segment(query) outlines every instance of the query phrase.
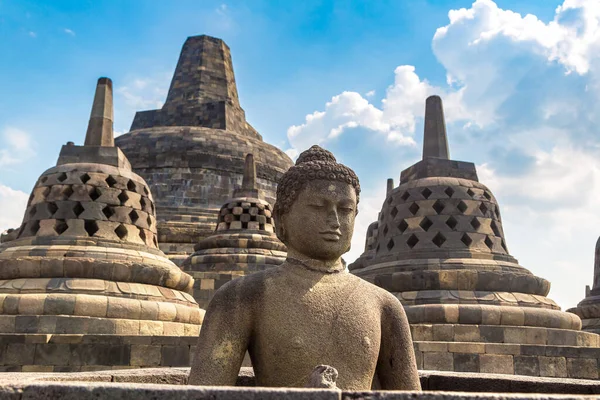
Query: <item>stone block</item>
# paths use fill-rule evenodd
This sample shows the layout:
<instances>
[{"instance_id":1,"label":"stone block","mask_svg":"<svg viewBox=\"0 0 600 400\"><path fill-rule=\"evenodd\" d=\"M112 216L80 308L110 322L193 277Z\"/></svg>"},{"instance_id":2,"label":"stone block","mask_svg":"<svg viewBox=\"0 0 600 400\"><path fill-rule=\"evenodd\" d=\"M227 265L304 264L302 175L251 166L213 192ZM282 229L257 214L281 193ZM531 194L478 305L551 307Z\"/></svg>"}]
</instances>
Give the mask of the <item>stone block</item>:
<instances>
[{"instance_id":1,"label":"stone block","mask_svg":"<svg viewBox=\"0 0 600 400\"><path fill-rule=\"evenodd\" d=\"M485 345L485 352L491 354L502 354L517 355L521 354L521 345L515 344L501 344L491 343Z\"/></svg>"},{"instance_id":2,"label":"stone block","mask_svg":"<svg viewBox=\"0 0 600 400\"><path fill-rule=\"evenodd\" d=\"M54 366L52 365L23 365L21 369L22 372L54 372Z\"/></svg>"},{"instance_id":3,"label":"stone block","mask_svg":"<svg viewBox=\"0 0 600 400\"><path fill-rule=\"evenodd\" d=\"M151 366L156 366L160 365L161 359L161 346L157 345L131 345L131 366L142 366L146 367Z\"/></svg>"},{"instance_id":4,"label":"stone block","mask_svg":"<svg viewBox=\"0 0 600 400\"><path fill-rule=\"evenodd\" d=\"M504 343L526 344L527 332L523 328L517 327L506 327L504 330Z\"/></svg>"},{"instance_id":5,"label":"stone block","mask_svg":"<svg viewBox=\"0 0 600 400\"><path fill-rule=\"evenodd\" d=\"M168 322L167 321L163 322L163 335L168 336L184 336L185 332L185 327L183 323L172 322Z\"/></svg>"},{"instance_id":6,"label":"stone block","mask_svg":"<svg viewBox=\"0 0 600 400\"><path fill-rule=\"evenodd\" d=\"M444 352L425 352L423 355L423 367L425 370L454 371L454 357L452 353Z\"/></svg>"},{"instance_id":7,"label":"stone block","mask_svg":"<svg viewBox=\"0 0 600 400\"><path fill-rule=\"evenodd\" d=\"M479 355L477 354L453 353L454 361L454 371L461 372L479 372Z\"/></svg>"},{"instance_id":8,"label":"stone block","mask_svg":"<svg viewBox=\"0 0 600 400\"><path fill-rule=\"evenodd\" d=\"M29 365L34 364L36 347L37 345L21 343L9 343L4 354L3 364L8 365L20 365L18 366L29 364Z\"/></svg>"},{"instance_id":9,"label":"stone block","mask_svg":"<svg viewBox=\"0 0 600 400\"><path fill-rule=\"evenodd\" d=\"M69 364L70 355L71 353L69 344L62 344L49 343L45 344L37 344L35 348L35 365L60 365L64 366Z\"/></svg>"},{"instance_id":10,"label":"stone block","mask_svg":"<svg viewBox=\"0 0 600 400\"><path fill-rule=\"evenodd\" d=\"M539 361L540 376L545 377L558 377L563 378L567 377L567 366L565 357L549 357L542 356L538 357Z\"/></svg>"},{"instance_id":11,"label":"stone block","mask_svg":"<svg viewBox=\"0 0 600 400\"><path fill-rule=\"evenodd\" d=\"M44 314L51 315L73 315L74 312L76 296L74 295L58 295L50 294L46 299L44 306Z\"/></svg>"},{"instance_id":12,"label":"stone block","mask_svg":"<svg viewBox=\"0 0 600 400\"><path fill-rule=\"evenodd\" d=\"M569 378L576 378L595 379L599 379L599 368L597 359L587 358L567 358L567 373Z\"/></svg>"},{"instance_id":13,"label":"stone block","mask_svg":"<svg viewBox=\"0 0 600 400\"><path fill-rule=\"evenodd\" d=\"M411 330L413 338L413 340L420 341L433 341L433 330L432 325L426 325L416 324L411 326Z\"/></svg>"},{"instance_id":14,"label":"stone block","mask_svg":"<svg viewBox=\"0 0 600 400\"><path fill-rule=\"evenodd\" d=\"M100 295L96 296L90 295L76 295L76 300L74 310L74 314L79 316L102 317L107 317L108 301L108 297Z\"/></svg>"},{"instance_id":15,"label":"stone block","mask_svg":"<svg viewBox=\"0 0 600 400\"><path fill-rule=\"evenodd\" d=\"M479 326L477 325L456 325L454 328L454 341L461 342L477 342L481 340Z\"/></svg>"},{"instance_id":16,"label":"stone block","mask_svg":"<svg viewBox=\"0 0 600 400\"><path fill-rule=\"evenodd\" d=\"M481 353L485 353L485 343L459 342L452 342L448 344L448 351L455 353L471 353L476 354Z\"/></svg>"},{"instance_id":17,"label":"stone block","mask_svg":"<svg viewBox=\"0 0 600 400\"><path fill-rule=\"evenodd\" d=\"M140 321L140 335L155 336L163 335L163 326L164 322L160 321L148 321L142 320L144 321Z\"/></svg>"},{"instance_id":18,"label":"stone block","mask_svg":"<svg viewBox=\"0 0 600 400\"><path fill-rule=\"evenodd\" d=\"M439 325L435 324L437 325L433 325L433 341L452 341L454 336L454 325Z\"/></svg>"},{"instance_id":19,"label":"stone block","mask_svg":"<svg viewBox=\"0 0 600 400\"><path fill-rule=\"evenodd\" d=\"M39 316L29 315L17 315L15 319L15 333L37 333L39 324L40 318Z\"/></svg>"},{"instance_id":20,"label":"stone block","mask_svg":"<svg viewBox=\"0 0 600 400\"><path fill-rule=\"evenodd\" d=\"M521 375L536 376L540 376L540 371L539 358L536 356L523 356L515 355L513 359L514 361L514 366L515 374Z\"/></svg>"},{"instance_id":21,"label":"stone block","mask_svg":"<svg viewBox=\"0 0 600 400\"><path fill-rule=\"evenodd\" d=\"M166 345L161 347L161 366L166 367L172 367L189 366L190 360L190 350L189 346L174 346Z\"/></svg>"},{"instance_id":22,"label":"stone block","mask_svg":"<svg viewBox=\"0 0 600 400\"><path fill-rule=\"evenodd\" d=\"M512 374L514 374L513 355L481 354L479 358L480 362L480 372L485 373Z\"/></svg>"}]
</instances>

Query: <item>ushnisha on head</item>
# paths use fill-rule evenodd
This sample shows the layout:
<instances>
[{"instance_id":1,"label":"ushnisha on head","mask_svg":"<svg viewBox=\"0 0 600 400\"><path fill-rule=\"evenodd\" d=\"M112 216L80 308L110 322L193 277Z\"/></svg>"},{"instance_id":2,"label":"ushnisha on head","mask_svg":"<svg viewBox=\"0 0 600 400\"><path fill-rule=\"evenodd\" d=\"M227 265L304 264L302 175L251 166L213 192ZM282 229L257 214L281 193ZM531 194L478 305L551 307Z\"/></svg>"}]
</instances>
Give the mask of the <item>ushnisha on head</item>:
<instances>
[{"instance_id":1,"label":"ushnisha on head","mask_svg":"<svg viewBox=\"0 0 600 400\"><path fill-rule=\"evenodd\" d=\"M360 186L356 174L348 167L338 163L332 153L314 144L314 146L300 154L295 165L284 174L278 185L276 202L274 208L274 214L277 237L289 247L290 252L298 252L307 257L325 261L336 260L344 253L349 250L360 193Z\"/></svg>"}]
</instances>

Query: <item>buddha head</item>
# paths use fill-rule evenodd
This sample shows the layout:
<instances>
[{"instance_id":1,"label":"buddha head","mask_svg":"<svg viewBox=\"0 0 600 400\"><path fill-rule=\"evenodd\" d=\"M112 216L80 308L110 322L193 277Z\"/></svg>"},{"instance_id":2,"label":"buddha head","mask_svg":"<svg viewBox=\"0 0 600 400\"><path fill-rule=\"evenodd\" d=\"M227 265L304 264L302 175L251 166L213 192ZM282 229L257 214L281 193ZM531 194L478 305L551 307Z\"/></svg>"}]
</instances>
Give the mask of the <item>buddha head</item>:
<instances>
[{"instance_id":1,"label":"buddha head","mask_svg":"<svg viewBox=\"0 0 600 400\"><path fill-rule=\"evenodd\" d=\"M333 261L349 250L353 231L360 191L359 181L355 173L348 167L338 163L332 153L316 145L300 154L295 165L286 172L278 183L277 198L274 208L274 217L277 237L288 247L289 252L296 252L310 258L325 261Z\"/></svg>"}]
</instances>

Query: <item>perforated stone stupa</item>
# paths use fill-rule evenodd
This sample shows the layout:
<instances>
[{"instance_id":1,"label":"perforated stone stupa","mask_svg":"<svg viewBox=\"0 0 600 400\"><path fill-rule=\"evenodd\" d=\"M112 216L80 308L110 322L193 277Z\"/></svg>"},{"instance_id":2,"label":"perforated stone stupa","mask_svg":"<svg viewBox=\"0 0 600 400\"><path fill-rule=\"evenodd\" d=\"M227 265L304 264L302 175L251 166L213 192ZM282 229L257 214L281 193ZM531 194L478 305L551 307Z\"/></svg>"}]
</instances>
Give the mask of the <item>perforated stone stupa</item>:
<instances>
[{"instance_id":1,"label":"perforated stone stupa","mask_svg":"<svg viewBox=\"0 0 600 400\"><path fill-rule=\"evenodd\" d=\"M595 249L594 272L592 289L586 285L585 297L577 306L568 310L570 312L574 313L580 317L582 321L582 330L599 334L600 334L600 239L598 239Z\"/></svg>"},{"instance_id":2,"label":"perforated stone stupa","mask_svg":"<svg viewBox=\"0 0 600 400\"><path fill-rule=\"evenodd\" d=\"M547 297L551 283L520 266L509 253L504 234L499 206L492 192L478 180L474 163L450 160L441 99L435 95L426 100L423 159L401 173L399 186L388 191L376 224L370 226L365 254L348 267L352 272L394 293L403 303L411 325L419 367L425 369L587 378L598 378L599 336L580 331L582 321L573 314L561 311L558 305Z\"/></svg>"},{"instance_id":3,"label":"perforated stone stupa","mask_svg":"<svg viewBox=\"0 0 600 400\"><path fill-rule=\"evenodd\" d=\"M182 269L195 278L194 297L201 307L206 309L216 290L232 279L279 265L285 261L287 251L285 245L279 241L274 232L274 222L272 218L272 205L264 199L264 192L256 188L256 168L253 155L249 153L246 157L244 177L241 187L234 191L234 198L227 200L218 213L218 220L215 232L210 236L200 241L195 247L195 252L183 262Z\"/></svg>"},{"instance_id":4,"label":"perforated stone stupa","mask_svg":"<svg viewBox=\"0 0 600 400\"><path fill-rule=\"evenodd\" d=\"M22 224L15 239L0 246L0 334L0 361L4 368L39 370L39 365L45 366L45 370L80 370L82 366L101 365L105 368L120 365L134 365L131 346L126 346L125 337L145 337L146 352L159 352L158 361L154 365L160 365L160 339L151 346L150 336L167 337L197 337L204 313L191 295L193 279L183 272L158 249L154 203L151 192L142 178L133 172L126 157L113 143L112 82L106 78L99 78L84 146L77 146L70 142L62 147L57 165L42 173L32 190Z\"/></svg>"},{"instance_id":5,"label":"perforated stone stupa","mask_svg":"<svg viewBox=\"0 0 600 400\"><path fill-rule=\"evenodd\" d=\"M264 142L254 128L246 121L244 111L240 106L229 47L222 40L203 35L188 38L183 46L165 104L160 110L141 111L136 114L130 132L117 138L116 143L125 152L136 172L146 179L156 199L158 226L158 237L161 249L178 265L193 251L194 244L211 234L215 228L214 216L225 201L233 196L233 191L242 181L245 154L253 153L257 170L256 183L268 202L274 203L277 181L292 164L290 158L279 149Z\"/></svg>"}]
</instances>

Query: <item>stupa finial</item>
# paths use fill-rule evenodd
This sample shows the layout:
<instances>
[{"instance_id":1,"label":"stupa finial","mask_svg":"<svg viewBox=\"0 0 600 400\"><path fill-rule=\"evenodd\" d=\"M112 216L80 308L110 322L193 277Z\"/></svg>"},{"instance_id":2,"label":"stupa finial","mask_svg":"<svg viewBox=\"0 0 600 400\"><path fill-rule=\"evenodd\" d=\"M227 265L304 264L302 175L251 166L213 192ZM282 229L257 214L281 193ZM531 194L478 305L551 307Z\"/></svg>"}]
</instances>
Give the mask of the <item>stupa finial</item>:
<instances>
[{"instance_id":1,"label":"stupa finial","mask_svg":"<svg viewBox=\"0 0 600 400\"><path fill-rule=\"evenodd\" d=\"M254 160L253 154L250 153L246 155L245 161L243 178L242 185L242 190L256 190L256 166Z\"/></svg>"},{"instance_id":2,"label":"stupa finial","mask_svg":"<svg viewBox=\"0 0 600 400\"><path fill-rule=\"evenodd\" d=\"M388 178L387 180L386 195L389 195L394 188L394 182L393 178Z\"/></svg>"},{"instance_id":3,"label":"stupa finial","mask_svg":"<svg viewBox=\"0 0 600 400\"><path fill-rule=\"evenodd\" d=\"M113 91L111 78L101 77L98 80L93 103L84 145L87 146L97 146L114 147L113 122Z\"/></svg>"},{"instance_id":4,"label":"stupa finial","mask_svg":"<svg viewBox=\"0 0 600 400\"><path fill-rule=\"evenodd\" d=\"M444 159L449 159L449 152L442 100L438 95L427 97L426 104L424 126L423 159L427 157L432 157Z\"/></svg>"}]
</instances>

